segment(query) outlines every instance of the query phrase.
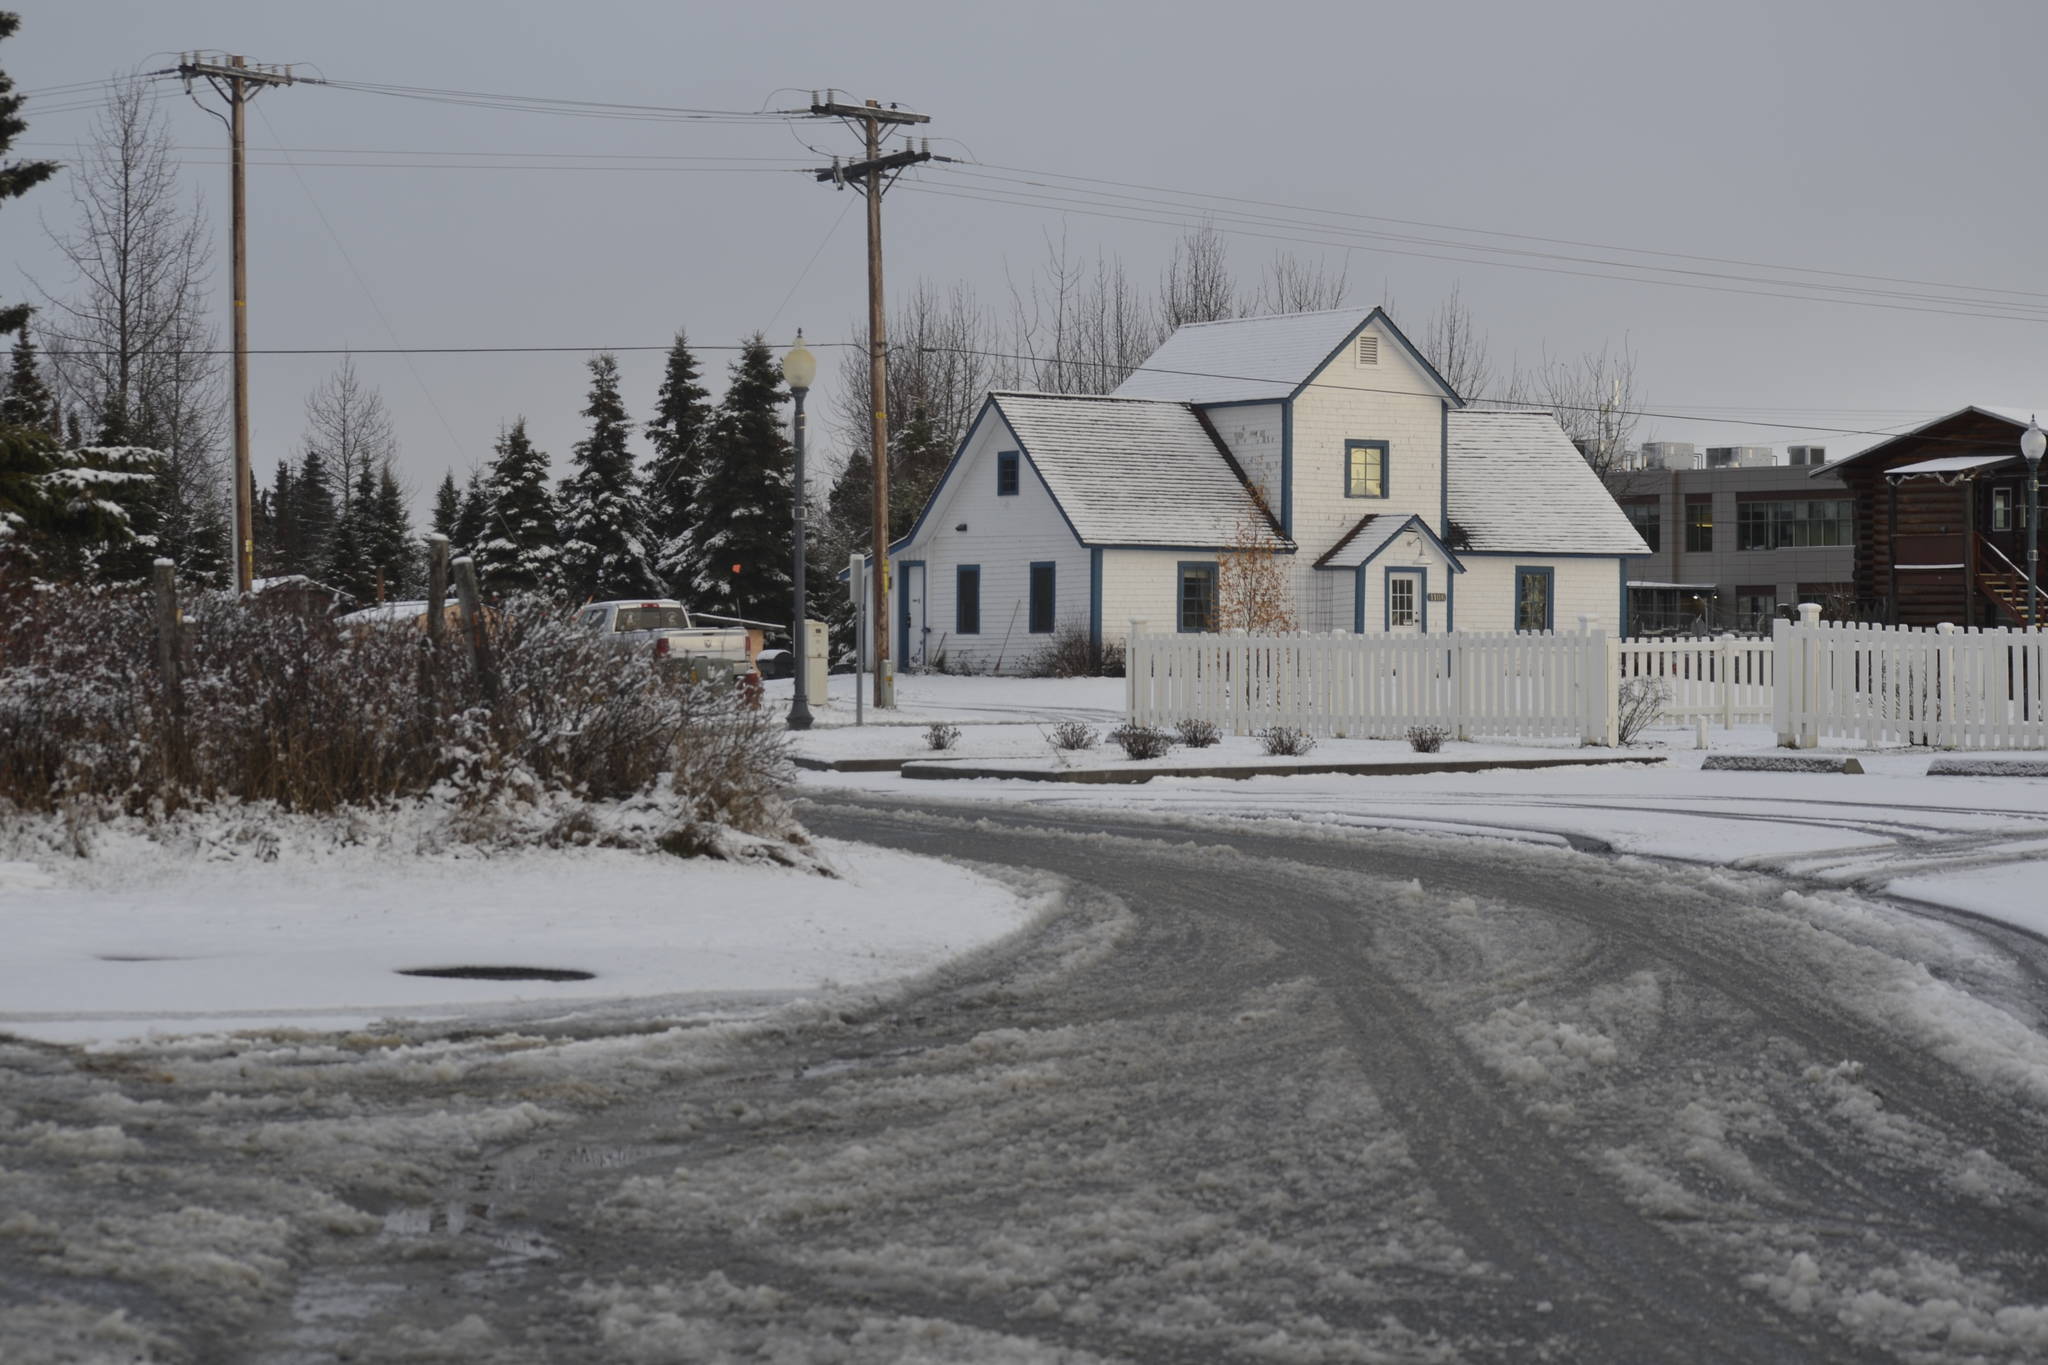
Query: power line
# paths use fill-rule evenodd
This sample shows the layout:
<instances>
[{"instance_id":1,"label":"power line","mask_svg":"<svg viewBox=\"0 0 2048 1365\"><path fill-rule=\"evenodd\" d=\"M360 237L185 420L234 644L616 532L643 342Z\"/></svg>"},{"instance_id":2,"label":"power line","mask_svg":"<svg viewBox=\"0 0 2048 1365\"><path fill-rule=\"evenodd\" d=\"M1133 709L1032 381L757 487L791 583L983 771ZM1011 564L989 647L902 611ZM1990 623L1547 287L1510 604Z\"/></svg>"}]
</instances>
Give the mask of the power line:
<instances>
[{"instance_id":1,"label":"power line","mask_svg":"<svg viewBox=\"0 0 2048 1365\"><path fill-rule=\"evenodd\" d=\"M1588 249L1628 252L1719 264L1938 288L2019 295L2048 299L2048 292L2021 290L1781 264L1554 237L1385 216L1198 191L1190 191L1049 171L976 163L991 171L1002 171L1193 198L1214 200L1445 231L1500 237Z\"/></svg>"},{"instance_id":2,"label":"power line","mask_svg":"<svg viewBox=\"0 0 2048 1365\"><path fill-rule=\"evenodd\" d=\"M1504 261L1372 244L1372 249L1394 255L1621 282L1805 302L1837 303L1911 313L2024 321L2048 321L2048 311L2041 315L1923 306L1853 298L1736 287L1688 281L1608 274L1593 270ZM1147 217L1082 206L1061 207L1029 196L1000 197L912 182L904 187L913 193L984 202L1010 207L1026 207L1152 225L1187 228L1212 221L1202 216ZM1361 243L1223 225L1217 229L1235 236L1346 250L1357 249Z\"/></svg>"}]
</instances>

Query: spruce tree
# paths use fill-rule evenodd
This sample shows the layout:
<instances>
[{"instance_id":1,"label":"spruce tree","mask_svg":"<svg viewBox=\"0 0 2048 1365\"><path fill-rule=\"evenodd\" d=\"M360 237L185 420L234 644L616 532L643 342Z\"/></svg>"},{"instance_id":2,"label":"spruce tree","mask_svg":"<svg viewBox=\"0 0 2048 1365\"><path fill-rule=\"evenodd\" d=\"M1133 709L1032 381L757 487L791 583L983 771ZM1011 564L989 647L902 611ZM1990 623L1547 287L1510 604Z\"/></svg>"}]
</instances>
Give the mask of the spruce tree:
<instances>
[{"instance_id":1,"label":"spruce tree","mask_svg":"<svg viewBox=\"0 0 2048 1365\"><path fill-rule=\"evenodd\" d=\"M310 447L304 454L297 472L291 481L292 497L290 514L292 533L288 551L282 558L281 568L284 573L302 575L317 579L325 572L330 556L330 542L335 530L336 514L335 498L324 462Z\"/></svg>"},{"instance_id":2,"label":"spruce tree","mask_svg":"<svg viewBox=\"0 0 2048 1365\"><path fill-rule=\"evenodd\" d=\"M323 582L346 593L359 602L374 601L376 596L376 568L372 556L373 526L377 493L376 474L367 462L358 469L347 499L334 522L323 572L317 576Z\"/></svg>"},{"instance_id":3,"label":"spruce tree","mask_svg":"<svg viewBox=\"0 0 2048 1365\"><path fill-rule=\"evenodd\" d=\"M59 461L55 440L31 427L0 425L0 566L24 565L29 574L37 571L54 518L54 508L45 479Z\"/></svg>"},{"instance_id":4,"label":"spruce tree","mask_svg":"<svg viewBox=\"0 0 2048 1365\"><path fill-rule=\"evenodd\" d=\"M575 445L574 471L561 487L560 513L564 583L573 601L656 595L663 589L649 561L645 510L627 439L630 426L619 394L617 360L606 352L588 363L592 377L589 404L582 412L592 423L589 437Z\"/></svg>"},{"instance_id":5,"label":"spruce tree","mask_svg":"<svg viewBox=\"0 0 2048 1365\"><path fill-rule=\"evenodd\" d=\"M19 197L49 178L59 169L59 162L45 161L0 161L0 202ZM13 82L4 72L0 72L0 156L4 154L28 126L20 114L25 97L15 92ZM0 307L0 332L19 332L26 326L32 309L26 303ZM0 12L0 40L11 37L20 26L20 15L10 12Z\"/></svg>"},{"instance_id":6,"label":"spruce tree","mask_svg":"<svg viewBox=\"0 0 2048 1365\"><path fill-rule=\"evenodd\" d=\"M452 545L462 498L451 468L436 492L430 523L433 533L448 538Z\"/></svg>"},{"instance_id":7,"label":"spruce tree","mask_svg":"<svg viewBox=\"0 0 2048 1365\"><path fill-rule=\"evenodd\" d=\"M488 533L475 551L478 575L484 589L492 593L553 592L561 588L558 517L550 481L548 455L532 446L523 416L500 435L486 480L493 513Z\"/></svg>"},{"instance_id":8,"label":"spruce tree","mask_svg":"<svg viewBox=\"0 0 2048 1365\"><path fill-rule=\"evenodd\" d=\"M749 339L731 368L731 378L705 451L695 504L693 551L698 566L694 605L701 610L762 620L787 620L791 609L791 575L793 458L780 409L787 396L765 340L758 334Z\"/></svg>"},{"instance_id":9,"label":"spruce tree","mask_svg":"<svg viewBox=\"0 0 2048 1365\"><path fill-rule=\"evenodd\" d=\"M656 404L656 416L644 429L656 452L648 470L646 498L651 549L657 575L679 595L686 593L697 577L690 533L693 519L692 504L701 469L702 447L716 414L706 389L698 383L699 371L683 332L678 331L668 357Z\"/></svg>"},{"instance_id":10,"label":"spruce tree","mask_svg":"<svg viewBox=\"0 0 2048 1365\"><path fill-rule=\"evenodd\" d=\"M292 562L298 551L296 520L297 497L291 461L281 459L277 465L272 484L267 496L269 532L267 543L259 539L257 561L258 576L268 577L280 576L290 571L286 566Z\"/></svg>"},{"instance_id":11,"label":"spruce tree","mask_svg":"<svg viewBox=\"0 0 2048 1365\"><path fill-rule=\"evenodd\" d=\"M938 431L927 409L920 405L912 411L909 421L892 431L890 441L890 535L892 542L907 533L948 464L951 452L942 433Z\"/></svg>"},{"instance_id":12,"label":"spruce tree","mask_svg":"<svg viewBox=\"0 0 2048 1365\"><path fill-rule=\"evenodd\" d=\"M20 426L53 433L56 429L56 401L42 379L33 344L25 328L14 345L5 398L0 398L0 425Z\"/></svg>"},{"instance_id":13,"label":"spruce tree","mask_svg":"<svg viewBox=\"0 0 2048 1365\"><path fill-rule=\"evenodd\" d=\"M485 538L490 512L488 494L481 471L472 470L462 495L451 538L451 553L453 557L473 556L477 547Z\"/></svg>"},{"instance_id":14,"label":"spruce tree","mask_svg":"<svg viewBox=\"0 0 2048 1365\"><path fill-rule=\"evenodd\" d=\"M369 555L373 567L383 572L386 597L408 597L418 588L421 578L419 557L404 494L390 465L386 463L378 472L374 502L367 517Z\"/></svg>"},{"instance_id":15,"label":"spruce tree","mask_svg":"<svg viewBox=\"0 0 2048 1365\"><path fill-rule=\"evenodd\" d=\"M43 482L52 504L49 562L60 576L101 583L130 583L147 580L159 545L154 491L161 474L162 456L142 446L87 447L61 452Z\"/></svg>"}]
</instances>

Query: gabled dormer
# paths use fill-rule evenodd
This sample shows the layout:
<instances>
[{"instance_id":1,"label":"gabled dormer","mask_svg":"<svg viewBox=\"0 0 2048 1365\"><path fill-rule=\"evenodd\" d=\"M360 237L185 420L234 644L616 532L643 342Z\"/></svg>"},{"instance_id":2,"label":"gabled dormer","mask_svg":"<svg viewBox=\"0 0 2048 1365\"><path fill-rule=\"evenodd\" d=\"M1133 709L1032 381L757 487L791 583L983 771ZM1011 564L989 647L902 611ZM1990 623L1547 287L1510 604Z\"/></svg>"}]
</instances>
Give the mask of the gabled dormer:
<instances>
[{"instance_id":1,"label":"gabled dormer","mask_svg":"<svg viewBox=\"0 0 2048 1365\"><path fill-rule=\"evenodd\" d=\"M1201 409L1288 534L1307 549L1333 545L1370 510L1421 516L1441 535L1446 533L1442 457L1445 413L1464 402L1383 311L1349 309L1193 324L1180 327L1117 391L1118 396L1189 401Z\"/></svg>"}]
</instances>

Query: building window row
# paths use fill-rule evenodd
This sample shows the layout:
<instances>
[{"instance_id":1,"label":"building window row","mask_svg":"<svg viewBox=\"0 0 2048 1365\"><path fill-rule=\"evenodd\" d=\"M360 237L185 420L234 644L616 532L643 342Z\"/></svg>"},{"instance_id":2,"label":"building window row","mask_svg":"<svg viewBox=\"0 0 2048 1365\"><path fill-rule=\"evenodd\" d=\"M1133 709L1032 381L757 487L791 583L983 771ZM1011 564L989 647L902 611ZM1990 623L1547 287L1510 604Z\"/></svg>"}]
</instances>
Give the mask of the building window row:
<instances>
[{"instance_id":1,"label":"building window row","mask_svg":"<svg viewBox=\"0 0 2048 1365\"><path fill-rule=\"evenodd\" d=\"M1854 544L1853 503L1849 498L1835 499L1779 499L1742 501L1738 504L1737 549L1742 551L1787 548L1844 546Z\"/></svg>"}]
</instances>

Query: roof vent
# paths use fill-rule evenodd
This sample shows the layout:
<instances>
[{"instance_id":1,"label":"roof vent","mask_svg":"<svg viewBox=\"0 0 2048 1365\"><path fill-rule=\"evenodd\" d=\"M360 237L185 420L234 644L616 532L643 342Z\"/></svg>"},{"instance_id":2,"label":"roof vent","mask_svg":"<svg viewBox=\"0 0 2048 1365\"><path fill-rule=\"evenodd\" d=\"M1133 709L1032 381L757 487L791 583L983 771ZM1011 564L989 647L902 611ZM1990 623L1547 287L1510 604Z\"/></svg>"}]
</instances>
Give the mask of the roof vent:
<instances>
[{"instance_id":1,"label":"roof vent","mask_svg":"<svg viewBox=\"0 0 2048 1365\"><path fill-rule=\"evenodd\" d=\"M1356 343L1356 364L1360 366L1376 366L1378 361L1379 338L1374 334L1366 333L1358 336Z\"/></svg>"}]
</instances>

